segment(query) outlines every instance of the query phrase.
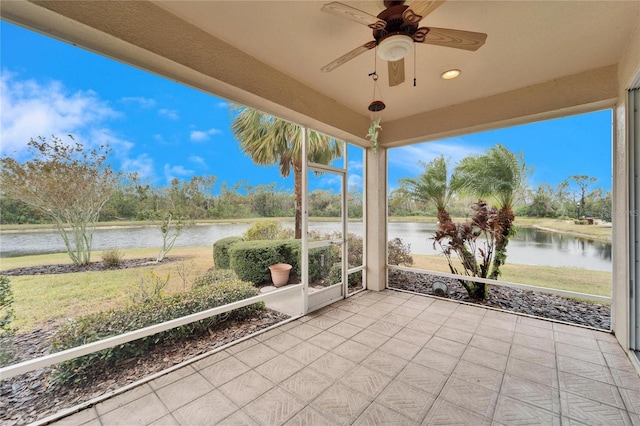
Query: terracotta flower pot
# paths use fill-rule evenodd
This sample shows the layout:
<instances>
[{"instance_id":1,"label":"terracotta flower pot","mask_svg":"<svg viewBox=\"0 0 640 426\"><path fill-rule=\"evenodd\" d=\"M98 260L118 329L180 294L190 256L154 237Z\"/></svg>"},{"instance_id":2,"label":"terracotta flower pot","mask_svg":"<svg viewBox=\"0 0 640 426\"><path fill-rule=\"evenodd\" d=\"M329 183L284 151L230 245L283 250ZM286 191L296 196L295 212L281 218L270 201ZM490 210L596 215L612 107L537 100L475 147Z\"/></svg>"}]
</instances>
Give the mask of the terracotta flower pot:
<instances>
[{"instance_id":1,"label":"terracotta flower pot","mask_svg":"<svg viewBox=\"0 0 640 426\"><path fill-rule=\"evenodd\" d=\"M287 284L288 282L290 271L292 269L292 265L283 263L280 263L269 266L271 274L273 284L277 287L283 286Z\"/></svg>"}]
</instances>

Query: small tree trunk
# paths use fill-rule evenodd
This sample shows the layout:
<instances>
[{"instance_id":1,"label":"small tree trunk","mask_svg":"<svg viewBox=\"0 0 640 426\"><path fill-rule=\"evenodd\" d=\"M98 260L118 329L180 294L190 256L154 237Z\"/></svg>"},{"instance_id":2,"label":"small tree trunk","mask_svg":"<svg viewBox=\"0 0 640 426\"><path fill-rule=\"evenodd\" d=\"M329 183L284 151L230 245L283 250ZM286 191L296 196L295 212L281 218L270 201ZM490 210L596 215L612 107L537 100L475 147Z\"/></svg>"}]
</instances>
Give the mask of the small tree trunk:
<instances>
[{"instance_id":1,"label":"small tree trunk","mask_svg":"<svg viewBox=\"0 0 640 426\"><path fill-rule=\"evenodd\" d=\"M505 264L506 260L507 248L513 224L515 217L510 207L503 207L499 210L497 219L502 229L502 232L498 239L496 237L495 253L490 273L488 278L497 280L500 274L501 274L500 267Z\"/></svg>"}]
</instances>

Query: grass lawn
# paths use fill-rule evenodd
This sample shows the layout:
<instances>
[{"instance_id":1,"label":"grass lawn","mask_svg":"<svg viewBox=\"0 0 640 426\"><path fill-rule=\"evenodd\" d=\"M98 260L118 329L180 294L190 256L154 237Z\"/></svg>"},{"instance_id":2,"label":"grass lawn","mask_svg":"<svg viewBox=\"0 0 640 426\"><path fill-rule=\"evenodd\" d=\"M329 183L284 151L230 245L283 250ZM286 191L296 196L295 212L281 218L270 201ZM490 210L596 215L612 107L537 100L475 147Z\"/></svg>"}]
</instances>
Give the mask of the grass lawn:
<instances>
[{"instance_id":1,"label":"grass lawn","mask_svg":"<svg viewBox=\"0 0 640 426\"><path fill-rule=\"evenodd\" d=\"M612 272L595 271L575 268L552 267L528 265L507 264L501 268L502 272L501 281L516 283L563 290L611 297ZM414 255L414 267L434 271L450 273L448 264L444 256L432 255Z\"/></svg>"},{"instance_id":2,"label":"grass lawn","mask_svg":"<svg viewBox=\"0 0 640 426\"><path fill-rule=\"evenodd\" d=\"M185 282L189 285L195 277L202 274L213 265L211 247L177 247L169 253L169 258L179 258L183 260L143 267L108 271L101 271L48 275L16 276L10 278L14 294L14 306L16 318L13 324L21 331L27 331L41 322L51 319L60 320L129 303L131 287L139 282L141 278L153 270L160 276L170 275L167 294L184 290ZM503 267L502 280L512 282L606 296L611 294L611 273L570 268L546 267L508 264ZM0 269L4 270L23 267L67 263L71 263L66 253L0 259ZM414 255L414 267L435 271L450 272L443 256ZM157 253L156 249L123 250L127 259L154 257ZM179 269L188 270L188 275L185 281L179 274ZM93 252L93 260L101 260L101 252Z\"/></svg>"},{"instance_id":3,"label":"grass lawn","mask_svg":"<svg viewBox=\"0 0 640 426\"><path fill-rule=\"evenodd\" d=\"M179 258L183 260L143 267L108 271L98 271L47 275L9 276L14 295L15 326L21 331L27 331L40 322L50 319L64 319L125 304L129 301L130 287L138 283L144 275L153 270L160 276L170 275L166 293L174 293L184 289L184 282L178 271L185 268L188 272L187 285L197 276L202 274L213 265L212 247L178 247L169 252L169 258ZM71 263L66 253L8 258L1 259L0 269L4 270L22 267ZM158 249L123 250L126 259L144 258L148 257L155 258ZM101 261L101 252L93 252L92 259Z\"/></svg>"}]
</instances>

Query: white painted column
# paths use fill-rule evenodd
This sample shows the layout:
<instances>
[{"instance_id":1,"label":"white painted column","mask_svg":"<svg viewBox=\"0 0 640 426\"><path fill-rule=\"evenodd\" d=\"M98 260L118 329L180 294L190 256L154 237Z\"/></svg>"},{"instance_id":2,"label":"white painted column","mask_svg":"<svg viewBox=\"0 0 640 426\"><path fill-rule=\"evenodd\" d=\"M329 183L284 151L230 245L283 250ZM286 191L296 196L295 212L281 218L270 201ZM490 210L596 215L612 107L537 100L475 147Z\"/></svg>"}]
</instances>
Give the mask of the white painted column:
<instances>
[{"instance_id":1,"label":"white painted column","mask_svg":"<svg viewBox=\"0 0 640 426\"><path fill-rule=\"evenodd\" d=\"M387 257L387 229L386 225L387 213L387 150L380 147L375 154L371 149L366 149L366 189L366 245L367 289L379 291L386 289L387 275L386 267Z\"/></svg>"}]
</instances>

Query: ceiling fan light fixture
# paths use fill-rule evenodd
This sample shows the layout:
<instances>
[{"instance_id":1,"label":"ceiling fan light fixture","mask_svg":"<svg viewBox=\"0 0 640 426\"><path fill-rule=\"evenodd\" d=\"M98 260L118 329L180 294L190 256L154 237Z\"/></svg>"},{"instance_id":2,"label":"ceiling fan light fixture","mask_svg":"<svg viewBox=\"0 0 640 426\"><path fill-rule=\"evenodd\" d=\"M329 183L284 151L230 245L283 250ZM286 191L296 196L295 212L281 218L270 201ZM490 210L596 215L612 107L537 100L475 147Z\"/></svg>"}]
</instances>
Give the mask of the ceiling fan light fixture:
<instances>
[{"instance_id":1,"label":"ceiling fan light fixture","mask_svg":"<svg viewBox=\"0 0 640 426\"><path fill-rule=\"evenodd\" d=\"M445 71L441 74L441 78L445 80L448 80L456 78L461 74L461 70L457 69L450 69Z\"/></svg>"},{"instance_id":2,"label":"ceiling fan light fixture","mask_svg":"<svg viewBox=\"0 0 640 426\"><path fill-rule=\"evenodd\" d=\"M397 61L403 58L411 52L413 48L414 42L410 36L402 34L395 34L384 39L378 44L377 53L380 58L387 61Z\"/></svg>"}]
</instances>

